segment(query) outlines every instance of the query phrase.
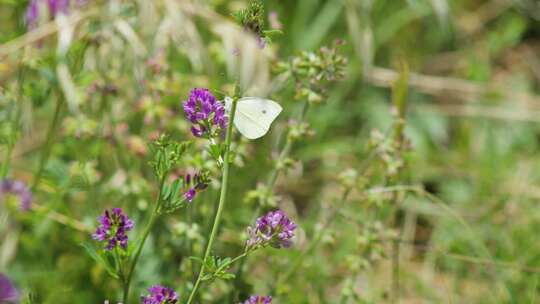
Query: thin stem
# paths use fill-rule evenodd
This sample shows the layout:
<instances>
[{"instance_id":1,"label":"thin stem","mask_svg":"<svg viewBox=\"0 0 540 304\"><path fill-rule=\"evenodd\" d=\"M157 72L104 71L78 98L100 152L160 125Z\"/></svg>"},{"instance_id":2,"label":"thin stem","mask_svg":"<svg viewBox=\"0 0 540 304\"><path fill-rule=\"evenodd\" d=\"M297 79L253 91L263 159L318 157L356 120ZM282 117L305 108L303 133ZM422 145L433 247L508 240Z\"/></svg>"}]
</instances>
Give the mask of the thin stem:
<instances>
[{"instance_id":1,"label":"thin stem","mask_svg":"<svg viewBox=\"0 0 540 304\"><path fill-rule=\"evenodd\" d=\"M232 259L229 264L230 265L234 264L235 262L245 257L249 254L249 252L245 252L240 255Z\"/></svg>"},{"instance_id":2,"label":"thin stem","mask_svg":"<svg viewBox=\"0 0 540 304\"><path fill-rule=\"evenodd\" d=\"M219 200L218 207L211 232L205 252L203 260L197 279L188 299L187 304L190 304L193 300L196 294L204 274L204 264L210 255L211 250L217 233L226 199L230 164L230 149L232 138L232 128L238 99L237 95L233 98L229 122L226 134L226 143L225 147L223 171L221 185L220 199Z\"/></svg>"},{"instance_id":3,"label":"thin stem","mask_svg":"<svg viewBox=\"0 0 540 304\"><path fill-rule=\"evenodd\" d=\"M223 164L223 159L221 155L220 155L218 159L215 160L220 168ZM211 144L212 145L218 146L216 145L218 145L213 137L210 137L209 140Z\"/></svg>"},{"instance_id":4,"label":"thin stem","mask_svg":"<svg viewBox=\"0 0 540 304\"><path fill-rule=\"evenodd\" d=\"M47 132L46 138L45 145L41 154L39 162L38 168L34 177L34 180L31 189L35 190L39 183L44 170L49 158L51 150L51 145L53 141L53 138L57 128L60 118L64 100L62 94L58 94L58 99L56 105L55 112L51 123Z\"/></svg>"},{"instance_id":5,"label":"thin stem","mask_svg":"<svg viewBox=\"0 0 540 304\"><path fill-rule=\"evenodd\" d=\"M114 250L114 252L115 268L119 275L120 280L123 282L125 281L125 276L123 267L122 263L122 259L119 252L119 248L117 246Z\"/></svg>"},{"instance_id":6,"label":"thin stem","mask_svg":"<svg viewBox=\"0 0 540 304\"><path fill-rule=\"evenodd\" d=\"M128 272L124 281L123 292L123 303L126 304L128 303L130 285L139 258L147 238L153 226L158 215L159 208L161 203L162 190L166 179L168 174L164 174L160 182L158 194L156 200L154 211L152 213L149 221L147 225L144 230L142 238L135 252L135 254Z\"/></svg>"},{"instance_id":7,"label":"thin stem","mask_svg":"<svg viewBox=\"0 0 540 304\"><path fill-rule=\"evenodd\" d=\"M35 212L39 215L42 214L49 219L63 225L84 233L91 233L95 230L83 223L77 220L40 205L36 204L37 203L32 203L30 209Z\"/></svg>"},{"instance_id":8,"label":"thin stem","mask_svg":"<svg viewBox=\"0 0 540 304\"><path fill-rule=\"evenodd\" d=\"M400 293L400 284L399 279L400 267L399 263L400 255L400 243L398 239L397 239L392 242L393 245L392 248L392 286L391 299L391 303L399 303Z\"/></svg>"},{"instance_id":9,"label":"thin stem","mask_svg":"<svg viewBox=\"0 0 540 304\"><path fill-rule=\"evenodd\" d=\"M12 132L19 128L20 119L22 111L22 98L23 94L22 92L23 88L24 72L24 67L20 67L18 75L18 98L16 108L15 118L12 123ZM0 174L0 178L4 180L7 175L10 161L11 157L16 141L12 134L12 136L9 141L6 153L4 157L4 161L1 168Z\"/></svg>"},{"instance_id":10,"label":"thin stem","mask_svg":"<svg viewBox=\"0 0 540 304\"><path fill-rule=\"evenodd\" d=\"M2 164L2 166L0 174L0 179L3 180L4 180L7 175L8 168L8 164L11 158L11 156L13 145L10 143L9 142L7 149L4 159L4 161Z\"/></svg>"},{"instance_id":11,"label":"thin stem","mask_svg":"<svg viewBox=\"0 0 540 304\"><path fill-rule=\"evenodd\" d=\"M2 166L0 174L0 179L3 180L7 175L9 165L8 165L11 158L11 156L13 148L14 145L10 142L8 145L7 149Z\"/></svg>"}]
</instances>

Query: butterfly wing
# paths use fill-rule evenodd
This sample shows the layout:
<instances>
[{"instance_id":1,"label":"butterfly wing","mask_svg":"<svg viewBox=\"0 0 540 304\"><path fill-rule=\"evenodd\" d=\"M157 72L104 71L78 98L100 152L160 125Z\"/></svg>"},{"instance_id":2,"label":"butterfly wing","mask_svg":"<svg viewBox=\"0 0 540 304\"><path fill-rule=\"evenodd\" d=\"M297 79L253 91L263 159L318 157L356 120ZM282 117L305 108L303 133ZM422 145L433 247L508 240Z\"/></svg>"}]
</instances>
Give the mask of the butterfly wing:
<instances>
[{"instance_id":1,"label":"butterfly wing","mask_svg":"<svg viewBox=\"0 0 540 304\"><path fill-rule=\"evenodd\" d=\"M271 100L255 97L245 97L238 100L237 109L234 121L234 125L240 132L243 135L249 139L256 139L262 137L269 131L271 123L275 120L282 110L282 107L277 103Z\"/></svg>"}]
</instances>

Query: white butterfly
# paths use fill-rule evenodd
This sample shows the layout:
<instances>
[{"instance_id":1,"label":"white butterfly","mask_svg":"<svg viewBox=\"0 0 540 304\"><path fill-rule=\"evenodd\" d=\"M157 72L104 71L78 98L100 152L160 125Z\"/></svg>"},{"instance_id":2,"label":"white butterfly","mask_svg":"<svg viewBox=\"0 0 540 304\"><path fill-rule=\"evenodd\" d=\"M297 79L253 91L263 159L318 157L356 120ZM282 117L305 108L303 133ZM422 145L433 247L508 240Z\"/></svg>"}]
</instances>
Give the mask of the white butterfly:
<instances>
[{"instance_id":1,"label":"white butterfly","mask_svg":"<svg viewBox=\"0 0 540 304\"><path fill-rule=\"evenodd\" d=\"M282 110L282 107L274 101L257 97L244 97L238 100L234 121L234 125L242 135L249 139L256 139L265 135L269 130L272 122L275 120ZM228 111L230 111L232 104L232 98L226 96L225 100L225 104Z\"/></svg>"}]
</instances>

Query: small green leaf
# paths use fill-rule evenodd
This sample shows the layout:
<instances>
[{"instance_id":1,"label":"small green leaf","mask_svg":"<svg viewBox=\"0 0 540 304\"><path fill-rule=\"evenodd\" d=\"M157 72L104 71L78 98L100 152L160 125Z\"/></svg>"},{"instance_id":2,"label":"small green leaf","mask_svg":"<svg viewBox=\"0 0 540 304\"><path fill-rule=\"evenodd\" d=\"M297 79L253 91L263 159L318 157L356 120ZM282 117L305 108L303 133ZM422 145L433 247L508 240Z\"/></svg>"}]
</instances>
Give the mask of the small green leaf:
<instances>
[{"instance_id":1,"label":"small green leaf","mask_svg":"<svg viewBox=\"0 0 540 304\"><path fill-rule=\"evenodd\" d=\"M233 273L229 273L225 272L219 275L219 278L226 280L234 279L236 277Z\"/></svg>"},{"instance_id":2,"label":"small green leaf","mask_svg":"<svg viewBox=\"0 0 540 304\"><path fill-rule=\"evenodd\" d=\"M108 261L101 256L94 247L93 245L87 243L83 243L80 245L84 248L91 258L95 260L98 264L102 265L109 274L113 277L117 279L119 278L118 274L117 274L115 269L108 263Z\"/></svg>"},{"instance_id":3,"label":"small green leaf","mask_svg":"<svg viewBox=\"0 0 540 304\"><path fill-rule=\"evenodd\" d=\"M270 38L272 38L276 36L284 34L283 33L283 31L276 29L272 29L268 30L264 30L263 32L264 36L270 36Z\"/></svg>"},{"instance_id":4,"label":"small green leaf","mask_svg":"<svg viewBox=\"0 0 540 304\"><path fill-rule=\"evenodd\" d=\"M201 279L203 281L205 281L212 280L214 276L213 274L208 274L204 275Z\"/></svg>"},{"instance_id":5,"label":"small green leaf","mask_svg":"<svg viewBox=\"0 0 540 304\"><path fill-rule=\"evenodd\" d=\"M188 257L188 259L195 261L199 263L203 264L203 260L201 258L193 256L189 256L191 257Z\"/></svg>"}]
</instances>

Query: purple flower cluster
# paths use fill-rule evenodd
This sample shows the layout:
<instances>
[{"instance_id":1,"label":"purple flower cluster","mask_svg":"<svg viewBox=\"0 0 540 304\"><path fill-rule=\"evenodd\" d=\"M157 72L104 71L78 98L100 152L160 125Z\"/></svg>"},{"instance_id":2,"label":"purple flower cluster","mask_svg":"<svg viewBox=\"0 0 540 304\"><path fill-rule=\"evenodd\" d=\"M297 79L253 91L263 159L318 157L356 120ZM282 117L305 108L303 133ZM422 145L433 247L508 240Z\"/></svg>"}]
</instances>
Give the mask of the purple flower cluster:
<instances>
[{"instance_id":1,"label":"purple flower cluster","mask_svg":"<svg viewBox=\"0 0 540 304\"><path fill-rule=\"evenodd\" d=\"M17 196L20 201L20 209L27 212L30 208L32 200L32 194L30 190L23 181L13 180L6 179L0 183L0 200L3 200L5 196L10 195Z\"/></svg>"},{"instance_id":2,"label":"purple flower cluster","mask_svg":"<svg viewBox=\"0 0 540 304\"><path fill-rule=\"evenodd\" d=\"M18 292L12 283L7 277L0 273L0 303L14 303L18 302L19 298L19 294Z\"/></svg>"},{"instance_id":3,"label":"purple flower cluster","mask_svg":"<svg viewBox=\"0 0 540 304\"><path fill-rule=\"evenodd\" d=\"M254 227L248 227L249 238L247 242L247 248L252 249L269 245L275 248L289 247L292 243L291 239L294 237L294 230L296 229L297 225L289 219L287 215L281 210L267 212L267 214L257 219Z\"/></svg>"},{"instance_id":4,"label":"purple flower cluster","mask_svg":"<svg viewBox=\"0 0 540 304\"><path fill-rule=\"evenodd\" d=\"M272 297L270 296L261 296L255 295L257 296L251 296L242 304L271 304L272 302Z\"/></svg>"},{"instance_id":5,"label":"purple flower cluster","mask_svg":"<svg viewBox=\"0 0 540 304\"><path fill-rule=\"evenodd\" d=\"M112 250L119 245L122 249L127 249L128 239L127 232L133 229L135 223L124 214L121 208L113 208L111 211L105 210L104 214L97 218L100 224L93 235L93 238L98 241L107 242L106 247L105 245L106 250Z\"/></svg>"},{"instance_id":6,"label":"purple flower cluster","mask_svg":"<svg viewBox=\"0 0 540 304\"><path fill-rule=\"evenodd\" d=\"M26 21L28 28L33 28L37 25L41 13L40 10L42 8L48 8L48 15L53 18L60 12L67 13L70 5L70 0L31 0L27 7L26 14Z\"/></svg>"},{"instance_id":7,"label":"purple flower cluster","mask_svg":"<svg viewBox=\"0 0 540 304\"><path fill-rule=\"evenodd\" d=\"M194 136L199 137L208 136L206 137L211 137L215 136L217 132L226 128L228 119L225 113L225 108L223 104L215 98L209 90L204 88L196 88L191 91L188 100L183 103L183 108L188 119L194 124L191 129Z\"/></svg>"},{"instance_id":8,"label":"purple flower cluster","mask_svg":"<svg viewBox=\"0 0 540 304\"><path fill-rule=\"evenodd\" d=\"M185 200L188 202L192 202L199 191L203 191L208 187L209 179L207 175L203 173L199 174L195 173L197 174L190 175L192 174L187 174L182 178L184 183L183 184L185 189L186 189L183 195Z\"/></svg>"},{"instance_id":9,"label":"purple flower cluster","mask_svg":"<svg viewBox=\"0 0 540 304\"><path fill-rule=\"evenodd\" d=\"M176 292L172 288L168 288L158 285L148 288L149 295L141 297L142 304L174 304L178 302L178 296Z\"/></svg>"}]
</instances>

